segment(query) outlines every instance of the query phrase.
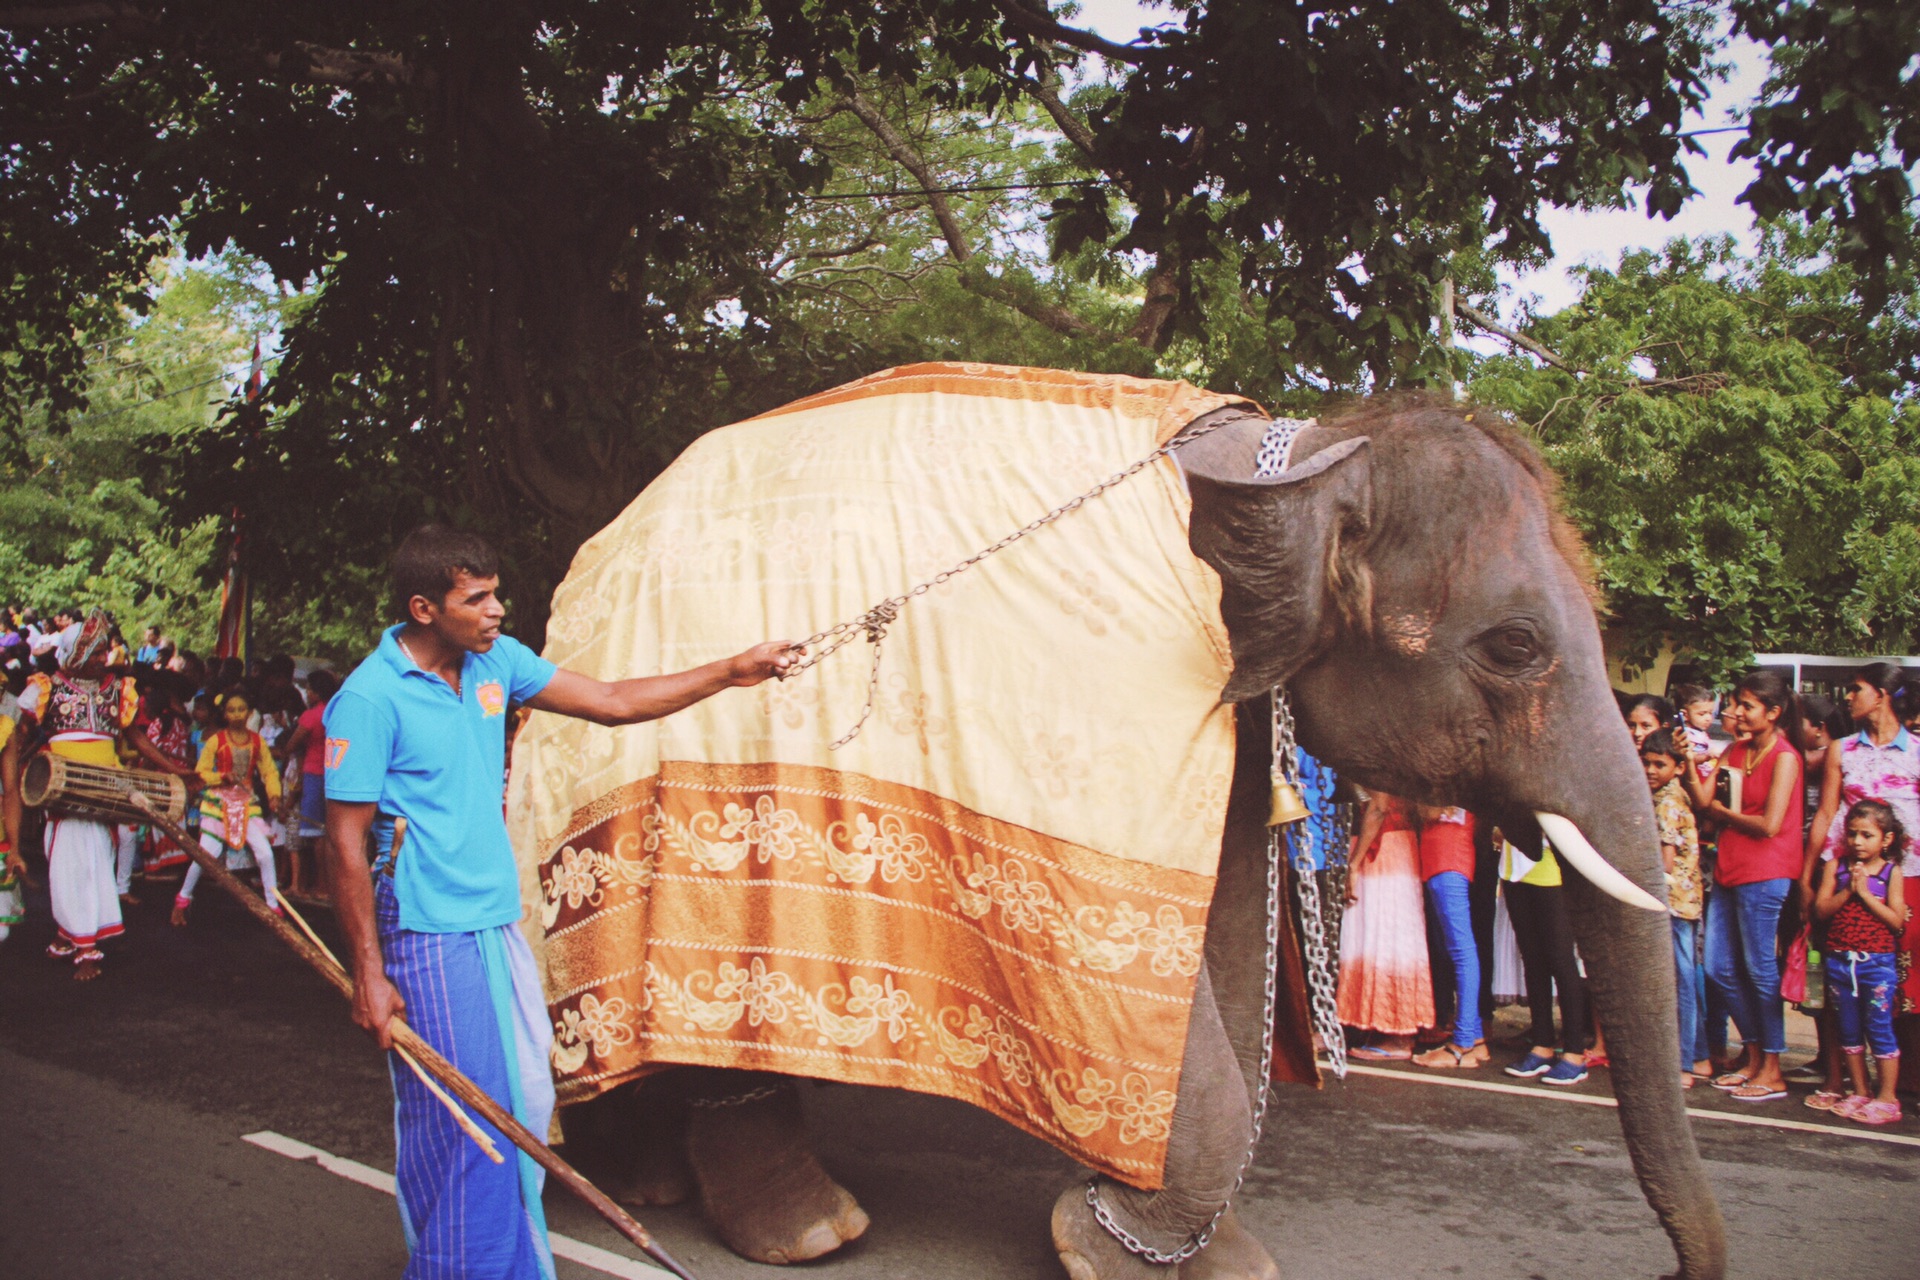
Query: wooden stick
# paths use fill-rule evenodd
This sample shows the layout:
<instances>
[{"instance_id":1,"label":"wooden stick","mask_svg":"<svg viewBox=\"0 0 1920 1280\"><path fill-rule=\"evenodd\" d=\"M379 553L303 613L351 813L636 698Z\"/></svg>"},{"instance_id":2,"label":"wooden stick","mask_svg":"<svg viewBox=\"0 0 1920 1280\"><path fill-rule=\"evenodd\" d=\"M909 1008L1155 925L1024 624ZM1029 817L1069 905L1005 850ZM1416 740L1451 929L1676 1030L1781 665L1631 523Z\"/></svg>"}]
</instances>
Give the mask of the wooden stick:
<instances>
[{"instance_id":1,"label":"wooden stick","mask_svg":"<svg viewBox=\"0 0 1920 1280\"><path fill-rule=\"evenodd\" d=\"M407 1050L396 1047L395 1052L410 1068L425 1088L442 1103L458 1126L495 1164L504 1163L504 1158L489 1135L477 1125L456 1100L439 1085ZM279 896L281 907L334 967L343 969L336 956L282 892Z\"/></svg>"},{"instance_id":2,"label":"wooden stick","mask_svg":"<svg viewBox=\"0 0 1920 1280\"><path fill-rule=\"evenodd\" d=\"M681 1280L695 1280L688 1271L652 1239L645 1228L522 1125L514 1116L440 1054L398 1016L388 1024L395 1047L409 1052L459 1099L499 1130L650 1258ZM180 826L158 810L149 798L136 789L130 800L192 857L209 877L286 943L350 1002L354 997L354 982L343 969L264 902L262 898L239 881Z\"/></svg>"}]
</instances>

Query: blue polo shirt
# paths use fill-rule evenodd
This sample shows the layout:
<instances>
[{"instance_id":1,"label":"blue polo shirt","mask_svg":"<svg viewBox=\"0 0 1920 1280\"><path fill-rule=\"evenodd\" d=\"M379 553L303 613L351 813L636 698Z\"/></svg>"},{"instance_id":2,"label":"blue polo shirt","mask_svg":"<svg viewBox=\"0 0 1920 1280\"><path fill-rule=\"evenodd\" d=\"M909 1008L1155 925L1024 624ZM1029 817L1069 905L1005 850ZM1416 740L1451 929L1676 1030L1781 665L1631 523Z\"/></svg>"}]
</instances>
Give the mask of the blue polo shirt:
<instances>
[{"instance_id":1,"label":"blue polo shirt","mask_svg":"<svg viewBox=\"0 0 1920 1280\"><path fill-rule=\"evenodd\" d=\"M393 872L402 928L425 933L469 932L516 923L521 917L518 874L503 818L506 710L536 696L550 683L557 667L510 637L501 636L487 653L464 655L459 694L439 676L419 668L398 645L399 625L387 630L376 650L348 677L325 711L327 799L377 803L383 826L398 815L409 823Z\"/></svg>"}]
</instances>

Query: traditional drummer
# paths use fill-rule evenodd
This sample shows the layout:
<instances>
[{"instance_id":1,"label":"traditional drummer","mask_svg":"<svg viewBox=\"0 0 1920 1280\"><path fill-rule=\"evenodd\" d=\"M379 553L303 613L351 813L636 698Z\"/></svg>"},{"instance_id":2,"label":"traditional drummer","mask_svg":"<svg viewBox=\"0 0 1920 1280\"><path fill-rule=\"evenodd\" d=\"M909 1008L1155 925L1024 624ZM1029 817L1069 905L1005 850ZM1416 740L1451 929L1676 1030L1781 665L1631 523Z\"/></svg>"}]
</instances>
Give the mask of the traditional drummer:
<instances>
[{"instance_id":1,"label":"traditional drummer","mask_svg":"<svg viewBox=\"0 0 1920 1280\"><path fill-rule=\"evenodd\" d=\"M496 556L478 536L431 524L409 534L392 558L392 594L403 618L349 677L326 710L327 873L335 910L348 942L355 983L354 1019L389 1048L391 1018L398 1015L536 1134L545 1134L554 1100L548 1053L553 1036L532 955L522 934L519 879L503 819L505 731L515 705L616 726L660 718L730 687L754 685L788 670L796 651L775 641L686 672L606 683L560 669L502 633ZM408 1073L396 1070L396 1188L409 1250L408 1279L550 1280L554 1273L540 1201L541 1171L526 1157L495 1166L464 1138L440 1104ZM372 832L379 854L371 876L363 851Z\"/></svg>"},{"instance_id":2,"label":"traditional drummer","mask_svg":"<svg viewBox=\"0 0 1920 1280\"><path fill-rule=\"evenodd\" d=\"M101 768L120 769L116 742L134 721L140 701L133 680L108 674L107 662L111 627L106 613L96 610L86 621L74 643L68 666L56 674L37 673L29 679L19 701L22 712L36 718L46 736L48 754ZM103 956L98 943L125 932L115 878L115 825L55 810L47 821L48 882L57 935L47 952L50 956L75 962L75 980L89 980L99 975Z\"/></svg>"}]
</instances>

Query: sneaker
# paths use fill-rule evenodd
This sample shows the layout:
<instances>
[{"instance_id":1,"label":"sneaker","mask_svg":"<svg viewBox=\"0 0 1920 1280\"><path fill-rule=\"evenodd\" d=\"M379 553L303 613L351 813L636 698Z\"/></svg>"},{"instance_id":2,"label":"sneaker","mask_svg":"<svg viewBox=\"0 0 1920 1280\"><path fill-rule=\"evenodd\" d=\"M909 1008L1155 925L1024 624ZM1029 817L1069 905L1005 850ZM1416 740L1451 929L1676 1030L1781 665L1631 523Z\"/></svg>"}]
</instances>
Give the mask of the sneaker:
<instances>
[{"instance_id":1,"label":"sneaker","mask_svg":"<svg viewBox=\"0 0 1920 1280\"><path fill-rule=\"evenodd\" d=\"M1551 1085L1571 1086L1584 1082L1588 1079L1588 1071L1584 1065L1576 1064L1565 1058L1560 1058L1554 1062L1541 1078L1543 1083Z\"/></svg>"},{"instance_id":2,"label":"sneaker","mask_svg":"<svg viewBox=\"0 0 1920 1280\"><path fill-rule=\"evenodd\" d=\"M1503 1069L1507 1075L1517 1078L1528 1079L1540 1076L1550 1071L1554 1065L1553 1060L1530 1051L1525 1057Z\"/></svg>"}]
</instances>

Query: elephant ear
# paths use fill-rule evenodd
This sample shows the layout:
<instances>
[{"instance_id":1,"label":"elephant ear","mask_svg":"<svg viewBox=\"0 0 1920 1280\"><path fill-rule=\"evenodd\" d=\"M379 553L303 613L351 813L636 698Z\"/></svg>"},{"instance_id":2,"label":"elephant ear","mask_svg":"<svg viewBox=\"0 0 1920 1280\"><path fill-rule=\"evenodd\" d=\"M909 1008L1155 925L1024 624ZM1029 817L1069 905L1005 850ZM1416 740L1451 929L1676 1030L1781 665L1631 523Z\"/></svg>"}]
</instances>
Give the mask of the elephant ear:
<instances>
[{"instance_id":1,"label":"elephant ear","mask_svg":"<svg viewBox=\"0 0 1920 1280\"><path fill-rule=\"evenodd\" d=\"M1256 457L1268 423L1250 418L1218 429L1182 447L1176 455L1188 478L1193 501L1189 543L1196 554L1218 572L1223 582L1222 613L1230 638L1235 671L1221 695L1225 701L1243 701L1285 681L1339 637L1364 638L1371 633L1371 577L1358 551L1370 526L1370 453L1368 437L1349 438L1315 452L1273 478L1256 475Z\"/></svg>"}]
</instances>

